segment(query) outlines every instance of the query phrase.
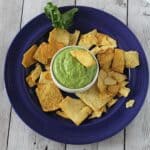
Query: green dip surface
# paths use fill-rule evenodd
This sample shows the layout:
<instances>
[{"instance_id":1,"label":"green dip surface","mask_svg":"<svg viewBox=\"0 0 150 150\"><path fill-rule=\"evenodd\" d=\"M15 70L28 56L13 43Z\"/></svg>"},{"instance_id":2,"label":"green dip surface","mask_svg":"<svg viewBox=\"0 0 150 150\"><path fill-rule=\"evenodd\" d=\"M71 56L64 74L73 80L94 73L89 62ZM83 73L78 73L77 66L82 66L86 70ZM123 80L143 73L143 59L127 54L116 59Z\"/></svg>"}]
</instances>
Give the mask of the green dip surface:
<instances>
[{"instance_id":1,"label":"green dip surface","mask_svg":"<svg viewBox=\"0 0 150 150\"><path fill-rule=\"evenodd\" d=\"M75 50L80 49L78 50L82 49L80 48L69 47L57 54L53 62L52 70L56 80L62 85L68 88L74 89L78 89L84 87L90 83L94 78L96 74L97 70L97 66L96 64L88 68L87 68L80 63L76 58L72 57L72 56L70 53L71 50Z\"/></svg>"}]
</instances>

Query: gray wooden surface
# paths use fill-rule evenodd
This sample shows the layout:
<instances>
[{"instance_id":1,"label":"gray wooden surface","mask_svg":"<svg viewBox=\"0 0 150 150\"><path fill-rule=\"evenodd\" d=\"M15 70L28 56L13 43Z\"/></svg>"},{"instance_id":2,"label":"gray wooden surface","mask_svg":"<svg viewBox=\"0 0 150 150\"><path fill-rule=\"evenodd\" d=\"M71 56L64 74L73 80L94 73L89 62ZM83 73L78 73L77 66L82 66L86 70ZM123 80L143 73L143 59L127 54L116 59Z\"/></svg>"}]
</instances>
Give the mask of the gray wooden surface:
<instances>
[{"instance_id":1,"label":"gray wooden surface","mask_svg":"<svg viewBox=\"0 0 150 150\"><path fill-rule=\"evenodd\" d=\"M60 143L47 139L33 131L22 122L15 113L10 104L8 100L4 86L3 73L4 65L4 61L7 50L13 38L16 34L29 20L43 11L43 7L48 0L0 0L0 69L0 110L0 150L150 150L150 89L148 92L145 103L142 109L135 119L127 128L111 138L102 142L92 144L84 145L67 145ZM69 5L82 5L89 6L101 9L112 14L121 20L128 25L130 29L134 32L139 39L143 46L148 59L150 59L150 2L147 0L52 0L60 6ZM150 60L149 65L150 67Z\"/></svg>"}]
</instances>

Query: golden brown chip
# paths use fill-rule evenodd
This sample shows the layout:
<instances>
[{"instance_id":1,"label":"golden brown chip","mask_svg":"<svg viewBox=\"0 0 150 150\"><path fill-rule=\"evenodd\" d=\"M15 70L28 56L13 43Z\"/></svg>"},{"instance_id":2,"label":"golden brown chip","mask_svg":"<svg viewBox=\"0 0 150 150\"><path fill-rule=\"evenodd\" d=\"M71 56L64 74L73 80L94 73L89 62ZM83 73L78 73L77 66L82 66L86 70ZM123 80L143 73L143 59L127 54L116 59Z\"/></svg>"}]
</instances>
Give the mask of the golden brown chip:
<instances>
[{"instance_id":1,"label":"golden brown chip","mask_svg":"<svg viewBox=\"0 0 150 150\"><path fill-rule=\"evenodd\" d=\"M113 59L112 66L112 70L120 73L123 73L124 71L125 64L124 51L120 49L115 49L114 58Z\"/></svg>"},{"instance_id":2,"label":"golden brown chip","mask_svg":"<svg viewBox=\"0 0 150 150\"><path fill-rule=\"evenodd\" d=\"M134 51L127 51L129 52L125 52L125 67L128 68L134 68L140 65L139 60L139 56L138 52Z\"/></svg>"},{"instance_id":3,"label":"golden brown chip","mask_svg":"<svg viewBox=\"0 0 150 150\"><path fill-rule=\"evenodd\" d=\"M71 53L71 55L77 59L80 63L86 67L91 67L91 66L96 64L96 62L93 57L90 53L91 52L89 52L85 50L73 50L69 52Z\"/></svg>"},{"instance_id":4,"label":"golden brown chip","mask_svg":"<svg viewBox=\"0 0 150 150\"><path fill-rule=\"evenodd\" d=\"M63 111L59 110L55 112L57 113L56 114L61 117L66 119L70 119L68 117Z\"/></svg>"},{"instance_id":5,"label":"golden brown chip","mask_svg":"<svg viewBox=\"0 0 150 150\"><path fill-rule=\"evenodd\" d=\"M50 32L49 37L49 39L48 40L50 44L53 44L54 41L55 44L60 43L65 46L67 46L69 43L70 35L68 31L64 29L56 28L55 28Z\"/></svg>"},{"instance_id":6,"label":"golden brown chip","mask_svg":"<svg viewBox=\"0 0 150 150\"><path fill-rule=\"evenodd\" d=\"M121 87L119 91L119 94L122 96L127 97L128 96L130 92L130 88L125 87Z\"/></svg>"},{"instance_id":7,"label":"golden brown chip","mask_svg":"<svg viewBox=\"0 0 150 150\"><path fill-rule=\"evenodd\" d=\"M70 45L76 45L78 41L80 35L80 31L78 30L74 30L76 31L72 34L70 34L69 46Z\"/></svg>"},{"instance_id":8,"label":"golden brown chip","mask_svg":"<svg viewBox=\"0 0 150 150\"><path fill-rule=\"evenodd\" d=\"M79 41L79 44L78 45L88 49L94 45L98 44L97 43L97 37L96 39L97 30L95 29L93 30L88 33L81 35L81 37Z\"/></svg>"},{"instance_id":9,"label":"golden brown chip","mask_svg":"<svg viewBox=\"0 0 150 150\"><path fill-rule=\"evenodd\" d=\"M92 108L93 111L97 111L101 109L111 98L111 96L109 94L103 93L100 94L98 89L96 85L93 86L88 90L84 92L78 93L75 94L79 97L80 97L81 100L87 105Z\"/></svg>"},{"instance_id":10,"label":"golden brown chip","mask_svg":"<svg viewBox=\"0 0 150 150\"><path fill-rule=\"evenodd\" d=\"M33 56L35 53L37 49L37 47L38 46L34 45L32 46L25 52L23 56L22 65L26 68L30 67L30 66L36 62L36 61L33 57Z\"/></svg>"},{"instance_id":11,"label":"golden brown chip","mask_svg":"<svg viewBox=\"0 0 150 150\"><path fill-rule=\"evenodd\" d=\"M42 69L40 65L38 64L36 64L36 66L34 70L32 70L30 74L26 77L26 81L29 87L32 87L36 85L36 81L39 77L41 72L42 72Z\"/></svg>"},{"instance_id":12,"label":"golden brown chip","mask_svg":"<svg viewBox=\"0 0 150 150\"><path fill-rule=\"evenodd\" d=\"M107 73L103 70L101 69L99 72L97 86L98 88L101 93L105 92L107 87L104 83L105 78L107 77Z\"/></svg>"},{"instance_id":13,"label":"golden brown chip","mask_svg":"<svg viewBox=\"0 0 150 150\"><path fill-rule=\"evenodd\" d=\"M96 36L98 40L98 43L96 43L100 46L111 46L112 48L116 48L117 47L117 43L116 40L115 40L109 36L105 34L99 33L97 33Z\"/></svg>"},{"instance_id":14,"label":"golden brown chip","mask_svg":"<svg viewBox=\"0 0 150 150\"><path fill-rule=\"evenodd\" d=\"M50 71L50 64L46 64L45 66L44 64L45 70Z\"/></svg>"},{"instance_id":15,"label":"golden brown chip","mask_svg":"<svg viewBox=\"0 0 150 150\"><path fill-rule=\"evenodd\" d=\"M127 76L123 74L113 71L109 71L108 74L108 76L112 77L118 82L122 82L126 80L127 78Z\"/></svg>"},{"instance_id":16,"label":"golden brown chip","mask_svg":"<svg viewBox=\"0 0 150 150\"><path fill-rule=\"evenodd\" d=\"M107 85L114 85L118 82L116 80L111 77L106 77L104 80L104 84Z\"/></svg>"},{"instance_id":17,"label":"golden brown chip","mask_svg":"<svg viewBox=\"0 0 150 150\"><path fill-rule=\"evenodd\" d=\"M115 85L109 85L107 88L108 92L109 92L114 96L116 96L119 91L120 87L121 86L117 84Z\"/></svg>"},{"instance_id":18,"label":"golden brown chip","mask_svg":"<svg viewBox=\"0 0 150 150\"><path fill-rule=\"evenodd\" d=\"M119 100L117 99L114 99L110 100L107 104L108 108L112 107L115 103L116 105L116 102Z\"/></svg>"},{"instance_id":19,"label":"golden brown chip","mask_svg":"<svg viewBox=\"0 0 150 150\"><path fill-rule=\"evenodd\" d=\"M91 119L98 118L102 117L102 114L107 111L107 110L106 106L103 106L100 110L96 111L93 111L91 115L90 115L88 119Z\"/></svg>"},{"instance_id":20,"label":"golden brown chip","mask_svg":"<svg viewBox=\"0 0 150 150\"><path fill-rule=\"evenodd\" d=\"M123 81L119 83L120 88L121 87L125 87L129 82L127 81Z\"/></svg>"},{"instance_id":21,"label":"golden brown chip","mask_svg":"<svg viewBox=\"0 0 150 150\"><path fill-rule=\"evenodd\" d=\"M47 112L51 111L55 111L55 110L59 109L59 103L62 101L63 97L60 91L55 85L54 83L50 82L49 82L45 84L38 84L36 90L36 94L37 96L43 111Z\"/></svg>"},{"instance_id":22,"label":"golden brown chip","mask_svg":"<svg viewBox=\"0 0 150 150\"><path fill-rule=\"evenodd\" d=\"M43 44L42 42L36 51L33 57L35 57L33 58L43 64L48 64L49 60L49 54L51 53L51 49L49 44L45 42L43 42Z\"/></svg>"},{"instance_id":23,"label":"golden brown chip","mask_svg":"<svg viewBox=\"0 0 150 150\"><path fill-rule=\"evenodd\" d=\"M126 108L132 108L134 105L135 104L135 100L133 99L131 99L127 101L126 104Z\"/></svg>"},{"instance_id":24,"label":"golden brown chip","mask_svg":"<svg viewBox=\"0 0 150 150\"><path fill-rule=\"evenodd\" d=\"M68 117L70 119L77 125L79 125L91 114L92 110L79 99L74 99L68 96L60 103L60 107L62 110Z\"/></svg>"},{"instance_id":25,"label":"golden brown chip","mask_svg":"<svg viewBox=\"0 0 150 150\"><path fill-rule=\"evenodd\" d=\"M38 83L42 84L52 82L54 81L52 79L49 71L43 71L45 72L41 72L40 76L39 81Z\"/></svg>"},{"instance_id":26,"label":"golden brown chip","mask_svg":"<svg viewBox=\"0 0 150 150\"><path fill-rule=\"evenodd\" d=\"M110 68L112 63L112 61L114 57L114 50L113 49L109 49L107 50L103 53L99 53L97 56L97 58L101 68L106 69Z\"/></svg>"}]
</instances>

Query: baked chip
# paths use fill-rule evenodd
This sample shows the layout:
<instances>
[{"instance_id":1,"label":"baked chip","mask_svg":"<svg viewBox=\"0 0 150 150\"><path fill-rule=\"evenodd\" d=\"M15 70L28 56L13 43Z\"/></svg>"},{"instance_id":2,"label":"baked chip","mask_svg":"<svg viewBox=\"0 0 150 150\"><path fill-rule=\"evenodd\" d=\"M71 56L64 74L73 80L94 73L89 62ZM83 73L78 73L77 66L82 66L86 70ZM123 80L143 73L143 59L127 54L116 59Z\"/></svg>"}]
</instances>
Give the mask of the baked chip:
<instances>
[{"instance_id":1,"label":"baked chip","mask_svg":"<svg viewBox=\"0 0 150 150\"><path fill-rule=\"evenodd\" d=\"M49 82L45 84L42 83L37 85L37 87L35 91L36 91L36 94L40 103L41 107L44 112L54 111L60 108L59 105L63 98L63 97L60 91L55 85L54 83L50 82Z\"/></svg>"},{"instance_id":2,"label":"baked chip","mask_svg":"<svg viewBox=\"0 0 150 150\"><path fill-rule=\"evenodd\" d=\"M86 67L91 67L91 66L96 64L96 62L93 57L90 53L91 52L89 52L85 50L73 50L69 52L71 53L71 55L77 59L80 63Z\"/></svg>"},{"instance_id":3,"label":"baked chip","mask_svg":"<svg viewBox=\"0 0 150 150\"><path fill-rule=\"evenodd\" d=\"M99 33L96 34L96 35L98 42L97 44L100 46L111 46L112 48L116 48L117 47L117 43L116 40L115 40L109 36L105 34Z\"/></svg>"},{"instance_id":4,"label":"baked chip","mask_svg":"<svg viewBox=\"0 0 150 150\"><path fill-rule=\"evenodd\" d=\"M139 60L139 53L136 51L127 51L129 52L125 52L125 67L128 68L134 68L140 65Z\"/></svg>"},{"instance_id":5,"label":"baked chip","mask_svg":"<svg viewBox=\"0 0 150 150\"><path fill-rule=\"evenodd\" d=\"M108 71L108 76L109 76L113 78L118 82L122 82L126 80L127 78L128 77L124 74L119 73L114 71L110 71L109 73Z\"/></svg>"},{"instance_id":6,"label":"baked chip","mask_svg":"<svg viewBox=\"0 0 150 150\"><path fill-rule=\"evenodd\" d=\"M92 110L79 99L74 99L68 96L60 103L60 107L62 110L68 117L70 119L78 126L79 125L91 114Z\"/></svg>"},{"instance_id":7,"label":"baked chip","mask_svg":"<svg viewBox=\"0 0 150 150\"><path fill-rule=\"evenodd\" d=\"M80 46L88 49L92 47L92 46L97 44L97 37L96 39L97 30L95 29L93 30L88 33L81 35L81 37L79 41L79 44L78 45Z\"/></svg>"},{"instance_id":8,"label":"baked chip","mask_svg":"<svg viewBox=\"0 0 150 150\"><path fill-rule=\"evenodd\" d=\"M61 117L66 119L70 119L68 117L63 111L59 110L55 112L57 113L56 114Z\"/></svg>"},{"instance_id":9,"label":"baked chip","mask_svg":"<svg viewBox=\"0 0 150 150\"><path fill-rule=\"evenodd\" d=\"M43 42L43 44L42 42L36 51L33 57L33 58L43 64L48 64L49 58L50 53L51 55L51 49L49 44L45 42Z\"/></svg>"},{"instance_id":10,"label":"baked chip","mask_svg":"<svg viewBox=\"0 0 150 150\"><path fill-rule=\"evenodd\" d=\"M104 84L107 85L114 85L118 82L116 80L111 77L106 77L104 80Z\"/></svg>"},{"instance_id":11,"label":"baked chip","mask_svg":"<svg viewBox=\"0 0 150 150\"><path fill-rule=\"evenodd\" d=\"M110 68L112 63L112 61L114 57L114 50L113 49L109 49L107 50L103 53L99 53L97 56L97 58L101 68L106 69Z\"/></svg>"},{"instance_id":12,"label":"baked chip","mask_svg":"<svg viewBox=\"0 0 150 150\"><path fill-rule=\"evenodd\" d=\"M127 101L126 104L126 108L132 108L134 105L135 104L135 100L133 99L131 99Z\"/></svg>"},{"instance_id":13,"label":"baked chip","mask_svg":"<svg viewBox=\"0 0 150 150\"><path fill-rule=\"evenodd\" d=\"M35 53L37 49L37 45L34 45L32 46L25 52L23 56L22 65L26 68L30 67L30 66L36 62L36 61L33 57L33 56Z\"/></svg>"},{"instance_id":14,"label":"baked chip","mask_svg":"<svg viewBox=\"0 0 150 150\"><path fill-rule=\"evenodd\" d=\"M108 92L109 92L114 96L116 96L118 94L120 87L121 86L117 84L115 85L111 85L107 86L107 88Z\"/></svg>"},{"instance_id":15,"label":"baked chip","mask_svg":"<svg viewBox=\"0 0 150 150\"><path fill-rule=\"evenodd\" d=\"M40 76L39 81L38 83L42 84L46 83L45 84L50 82L54 82L53 81L51 77L51 75L49 71L43 71L45 72L41 72Z\"/></svg>"},{"instance_id":16,"label":"baked chip","mask_svg":"<svg viewBox=\"0 0 150 150\"><path fill-rule=\"evenodd\" d=\"M105 92L107 87L104 83L105 78L107 77L107 73L103 70L101 69L99 72L97 86L98 88L101 93Z\"/></svg>"},{"instance_id":17,"label":"baked chip","mask_svg":"<svg viewBox=\"0 0 150 150\"><path fill-rule=\"evenodd\" d=\"M120 49L115 49L114 58L113 59L112 66L112 70L117 72L122 73L124 72L125 62L125 60L124 51Z\"/></svg>"},{"instance_id":18,"label":"baked chip","mask_svg":"<svg viewBox=\"0 0 150 150\"><path fill-rule=\"evenodd\" d=\"M72 34L70 34L69 46L70 45L76 45L78 41L80 35L80 31L78 30L74 30L76 31Z\"/></svg>"},{"instance_id":19,"label":"baked chip","mask_svg":"<svg viewBox=\"0 0 150 150\"><path fill-rule=\"evenodd\" d=\"M130 92L130 88L125 87L121 87L119 91L119 94L122 96L127 97L128 96Z\"/></svg>"},{"instance_id":20,"label":"baked chip","mask_svg":"<svg viewBox=\"0 0 150 150\"><path fill-rule=\"evenodd\" d=\"M29 87L32 87L36 85L37 84L36 81L40 76L40 75L42 71L42 69L40 65L38 64L36 64L36 66L34 70L32 70L30 74L26 77L26 81Z\"/></svg>"},{"instance_id":21,"label":"baked chip","mask_svg":"<svg viewBox=\"0 0 150 150\"><path fill-rule=\"evenodd\" d=\"M91 119L98 118L102 117L102 114L107 111L107 110L106 106L103 106L100 110L96 111L93 111L91 115L90 115L88 119Z\"/></svg>"},{"instance_id":22,"label":"baked chip","mask_svg":"<svg viewBox=\"0 0 150 150\"><path fill-rule=\"evenodd\" d=\"M107 104L108 108L112 107L115 103L116 105L116 102L119 100L117 99L114 99L110 100Z\"/></svg>"},{"instance_id":23,"label":"baked chip","mask_svg":"<svg viewBox=\"0 0 150 150\"><path fill-rule=\"evenodd\" d=\"M76 93L77 96L87 105L92 108L93 111L99 111L111 98L111 96L105 93L99 93L99 91L96 85L93 86L88 90L81 93Z\"/></svg>"},{"instance_id":24,"label":"baked chip","mask_svg":"<svg viewBox=\"0 0 150 150\"><path fill-rule=\"evenodd\" d=\"M67 46L69 45L70 35L68 31L64 29L56 28L55 28L50 32L48 40L51 45L54 41L56 45L56 43L61 43L62 45Z\"/></svg>"}]
</instances>

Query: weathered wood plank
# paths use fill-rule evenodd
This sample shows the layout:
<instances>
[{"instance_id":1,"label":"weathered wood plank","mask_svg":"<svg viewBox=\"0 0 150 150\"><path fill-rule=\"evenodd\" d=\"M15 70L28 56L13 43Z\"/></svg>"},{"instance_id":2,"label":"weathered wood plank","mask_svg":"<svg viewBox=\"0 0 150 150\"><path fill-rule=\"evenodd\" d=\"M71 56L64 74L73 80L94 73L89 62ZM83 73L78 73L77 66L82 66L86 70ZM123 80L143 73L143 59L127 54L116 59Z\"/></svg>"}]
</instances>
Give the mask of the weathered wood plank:
<instances>
[{"instance_id":1,"label":"weathered wood plank","mask_svg":"<svg viewBox=\"0 0 150 150\"><path fill-rule=\"evenodd\" d=\"M13 0L8 0L6 4L6 1L0 1L0 40L1 38L0 47L0 69L1 67L0 74L0 96L1 100L0 109L0 150L5 150L7 147L7 139L9 127L10 109L10 104L5 90L3 73L4 67L4 62L7 50L8 50L10 43L12 39L15 35L19 28L20 24L21 12L22 6L22 2L21 0L17 0L11 1ZM13 13L13 17L12 15Z\"/></svg>"},{"instance_id":2,"label":"weathered wood plank","mask_svg":"<svg viewBox=\"0 0 150 150\"><path fill-rule=\"evenodd\" d=\"M126 23L127 13L127 1L125 0L111 0L107 1L91 0L77 0L76 3L78 5L83 5L98 8L110 13L118 18L125 23ZM96 143L89 145L78 146L74 145L67 145L67 150L76 150L80 149L81 150L114 150L123 150L124 148L124 132L122 131L121 133L105 141L98 143Z\"/></svg>"},{"instance_id":3,"label":"weathered wood plank","mask_svg":"<svg viewBox=\"0 0 150 150\"><path fill-rule=\"evenodd\" d=\"M148 4L148 0L129 0L129 4L128 23L129 26L132 30L137 36L141 42L141 44L142 44L148 59L149 65L149 70L150 68L150 60L149 62L150 54L150 0ZM150 148L150 103L150 98L149 100L150 94L150 89L149 89L144 106L139 114L131 124L127 127L126 132L126 149L129 150L134 150L132 149L141 150L149 150Z\"/></svg>"},{"instance_id":4,"label":"weathered wood plank","mask_svg":"<svg viewBox=\"0 0 150 150\"><path fill-rule=\"evenodd\" d=\"M49 140L41 136L33 131L22 122L15 113L16 112L12 111L12 114L10 126L10 131L8 145L8 150L63 150L65 149L65 145L51 140ZM33 0L24 0L24 6L22 20L22 26L28 22L31 19L42 12L43 12L43 8L48 0L37 0L39 1ZM54 0L54 3L59 5L60 6L75 4L73 0L66 0L65 2L60 0Z\"/></svg>"}]
</instances>

